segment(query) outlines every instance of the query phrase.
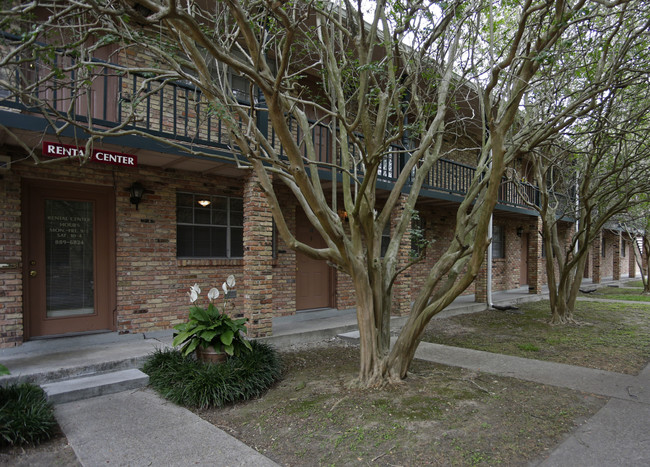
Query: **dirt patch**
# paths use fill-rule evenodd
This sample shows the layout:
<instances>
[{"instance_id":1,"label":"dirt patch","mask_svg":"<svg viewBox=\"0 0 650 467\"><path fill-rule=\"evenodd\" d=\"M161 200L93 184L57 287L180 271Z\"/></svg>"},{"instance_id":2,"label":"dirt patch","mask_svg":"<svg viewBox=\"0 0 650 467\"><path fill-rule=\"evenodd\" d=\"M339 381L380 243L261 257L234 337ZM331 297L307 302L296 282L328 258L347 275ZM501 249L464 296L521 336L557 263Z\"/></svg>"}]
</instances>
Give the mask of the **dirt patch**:
<instances>
[{"instance_id":1,"label":"dirt patch","mask_svg":"<svg viewBox=\"0 0 650 467\"><path fill-rule=\"evenodd\" d=\"M552 326L548 324L550 309L548 300L522 305L517 313L489 310L472 314L431 321L425 332L424 341L542 360L552 361L628 374L636 374L645 367L650 359L650 306L630 303L579 301L576 305L575 317L581 325Z\"/></svg>"},{"instance_id":2,"label":"dirt patch","mask_svg":"<svg viewBox=\"0 0 650 467\"><path fill-rule=\"evenodd\" d=\"M352 390L348 384L358 372L358 347L332 343L282 354L286 372L283 379L260 399L230 407L200 411L199 415L282 465L353 465L362 464L385 465L520 465L545 454L587 417L591 416L605 403L605 399L568 390L419 361L414 362L408 379L399 385L379 390Z\"/></svg>"},{"instance_id":3,"label":"dirt patch","mask_svg":"<svg viewBox=\"0 0 650 467\"><path fill-rule=\"evenodd\" d=\"M34 466L38 467L61 466L72 467L81 466L72 448L63 434L59 433L56 437L48 441L35 446L4 448L0 450L0 466L25 467L29 467Z\"/></svg>"}]
</instances>

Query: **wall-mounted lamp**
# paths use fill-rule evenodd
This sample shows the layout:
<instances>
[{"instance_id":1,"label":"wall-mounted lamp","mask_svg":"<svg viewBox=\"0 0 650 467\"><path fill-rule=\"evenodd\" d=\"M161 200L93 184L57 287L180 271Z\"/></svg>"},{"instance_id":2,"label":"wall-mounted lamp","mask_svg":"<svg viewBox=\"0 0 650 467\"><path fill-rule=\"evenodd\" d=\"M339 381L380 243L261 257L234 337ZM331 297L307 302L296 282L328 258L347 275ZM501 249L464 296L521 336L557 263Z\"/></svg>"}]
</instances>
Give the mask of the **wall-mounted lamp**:
<instances>
[{"instance_id":1,"label":"wall-mounted lamp","mask_svg":"<svg viewBox=\"0 0 650 467\"><path fill-rule=\"evenodd\" d=\"M348 215L347 211L343 210L338 210L338 212L337 212L342 221L347 222L348 220Z\"/></svg>"},{"instance_id":2,"label":"wall-mounted lamp","mask_svg":"<svg viewBox=\"0 0 650 467\"><path fill-rule=\"evenodd\" d=\"M521 237L523 233L523 228L524 227L520 226L518 228L517 226L516 233L518 237Z\"/></svg>"},{"instance_id":3,"label":"wall-mounted lamp","mask_svg":"<svg viewBox=\"0 0 650 467\"><path fill-rule=\"evenodd\" d=\"M138 210L138 206L142 199L145 190L143 186L140 182L135 182L129 187L130 196L130 200L131 204L136 204L136 210Z\"/></svg>"},{"instance_id":4,"label":"wall-mounted lamp","mask_svg":"<svg viewBox=\"0 0 650 467\"><path fill-rule=\"evenodd\" d=\"M209 206L211 203L211 201L207 199L202 199L197 201L200 206L205 207Z\"/></svg>"}]
</instances>

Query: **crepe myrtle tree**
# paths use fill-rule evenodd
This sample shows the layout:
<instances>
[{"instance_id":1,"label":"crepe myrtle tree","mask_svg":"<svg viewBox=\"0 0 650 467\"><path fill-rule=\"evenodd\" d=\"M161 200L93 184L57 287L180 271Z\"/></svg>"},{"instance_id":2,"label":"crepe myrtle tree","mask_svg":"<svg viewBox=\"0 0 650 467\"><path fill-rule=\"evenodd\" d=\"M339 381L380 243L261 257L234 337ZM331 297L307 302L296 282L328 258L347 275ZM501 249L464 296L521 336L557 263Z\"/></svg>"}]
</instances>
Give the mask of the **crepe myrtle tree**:
<instances>
[{"instance_id":1,"label":"crepe myrtle tree","mask_svg":"<svg viewBox=\"0 0 650 467\"><path fill-rule=\"evenodd\" d=\"M624 230L626 238L631 242L634 255L634 260L640 271L643 287L643 294L650 294L650 200L647 192L639 196L643 200L623 214L616 218L617 224Z\"/></svg>"},{"instance_id":2,"label":"crepe myrtle tree","mask_svg":"<svg viewBox=\"0 0 650 467\"><path fill-rule=\"evenodd\" d=\"M647 141L650 121L647 116L650 111L650 93L647 92L647 75L635 85L611 90L599 103L598 110L585 121L576 123L572 128L571 143L564 140L562 147L550 146L537 148L534 159L534 173L540 192L540 202L537 207L542 221L542 235L547 255L546 269L552 315L549 321L553 324L574 323L573 312L591 245L601 232L617 219L627 218L647 202L647 194L650 189L650 146ZM571 229L564 229L569 238L563 238L560 226L572 223Z\"/></svg>"},{"instance_id":3,"label":"crepe myrtle tree","mask_svg":"<svg viewBox=\"0 0 650 467\"><path fill-rule=\"evenodd\" d=\"M68 126L83 126L88 135L88 150L97 137L139 134L206 157L216 157L211 153L138 130L139 111L145 98L155 94L167 84L181 81L199 90L212 118L218 118L228 130L233 151L240 166L254 171L264 192L280 234L289 247L312 258L325 260L350 276L355 290L360 340L359 384L366 387L404 379L426 324L472 283L489 244L488 221L497 201L498 189L506 166L520 153L531 127L517 123L525 92L555 54L565 52L557 47L570 27L595 16L615 14L629 2L542 0L525 0L506 4L479 0L427 2L420 0L377 0L370 9L365 2L319 1L225 0L217 3L186 0L86 0L82 2L14 2L2 12L3 29L8 32L2 46L2 86L34 109L41 108L58 133ZM405 268L397 261L401 241L408 231L420 191L434 164L451 150L445 141L464 140L463 149L476 157L476 172L457 211L453 238L426 276L414 299L409 318L391 349L389 329L393 284ZM102 69L117 75L140 76L142 85L123 107L132 111L118 126L103 128L94 123L91 113L78 119L79 101L89 100L99 65L92 57L100 53L119 59L125 55L149 57L142 62L101 63ZM276 191L281 184L289 189L327 246L316 249L299 241L289 228ZM55 107L37 91L67 79L68 108ZM324 125L328 130L332 160L321 161L312 137L296 138L296 130L307 136ZM233 74L246 79L248 102L241 102L230 78ZM388 167L393 181L391 189L381 194L377 188L380 171ZM16 83L10 76L23 75L37 59L40 72ZM390 224L391 238L384 255L381 251L381 235ZM333 188L324 188L318 173L332 171ZM267 117L273 132L262 132L256 123ZM391 214L401 205L400 218L391 226ZM349 223L344 224L337 212L342 205ZM41 158L17 138L38 164ZM540 134L534 139L537 145L547 137Z\"/></svg>"},{"instance_id":4,"label":"crepe myrtle tree","mask_svg":"<svg viewBox=\"0 0 650 467\"><path fill-rule=\"evenodd\" d=\"M547 258L546 266L551 308L551 324L573 323L573 311L591 244L611 219L617 218L640 202L649 188L648 145L646 141L650 103L647 85L650 72L650 56L647 45L650 20L641 3L627 2L623 8L612 10L606 15L596 15L568 27L562 40L556 44L554 53L545 59L544 73L540 73L532 80L520 113L521 123L531 129L527 134L528 139L519 143L523 153L531 163L530 172L539 190L539 202L529 204L532 209L538 210L542 224L542 236ZM518 181L522 176L513 172Z\"/></svg>"}]
</instances>

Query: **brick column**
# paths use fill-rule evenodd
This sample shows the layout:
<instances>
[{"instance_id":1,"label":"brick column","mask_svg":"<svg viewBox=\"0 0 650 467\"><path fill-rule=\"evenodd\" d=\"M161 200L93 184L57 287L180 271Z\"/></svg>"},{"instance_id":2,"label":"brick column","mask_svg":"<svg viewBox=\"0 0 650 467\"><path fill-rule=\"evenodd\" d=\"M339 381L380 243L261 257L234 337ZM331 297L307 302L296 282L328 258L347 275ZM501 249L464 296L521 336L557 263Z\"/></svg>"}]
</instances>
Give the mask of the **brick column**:
<instances>
[{"instance_id":1,"label":"brick column","mask_svg":"<svg viewBox=\"0 0 650 467\"><path fill-rule=\"evenodd\" d=\"M620 255L621 233L619 232L616 236L616 241L614 241L613 254L613 280L620 280L620 261L621 263Z\"/></svg>"},{"instance_id":2,"label":"brick column","mask_svg":"<svg viewBox=\"0 0 650 467\"><path fill-rule=\"evenodd\" d=\"M529 229L530 232L528 246L528 260L529 294L540 294L542 291L543 278L545 273L542 257L542 245L543 239L539 232L542 230L542 222L541 218L536 218L535 224L530 224Z\"/></svg>"},{"instance_id":3,"label":"brick column","mask_svg":"<svg viewBox=\"0 0 650 467\"><path fill-rule=\"evenodd\" d=\"M403 316L410 313L412 300L411 293L412 284L411 277L411 270L408 269L395 280L393 287L393 299L392 314ZM410 254L411 250L411 226L409 225L401 241L397 257L397 263L396 268L400 269L407 265L411 258ZM403 213L408 195L402 194L395 208L391 214L391 233Z\"/></svg>"},{"instance_id":4,"label":"brick column","mask_svg":"<svg viewBox=\"0 0 650 467\"><path fill-rule=\"evenodd\" d=\"M634 278L636 275L636 259L635 250L636 246L635 243L636 239L632 239L627 241L628 247L628 271L629 277Z\"/></svg>"},{"instance_id":5,"label":"brick column","mask_svg":"<svg viewBox=\"0 0 650 467\"><path fill-rule=\"evenodd\" d=\"M602 240L603 232L601 231L596 237L593 242L592 247L592 279L593 283L601 283L601 269L600 267L602 259Z\"/></svg>"},{"instance_id":6,"label":"brick column","mask_svg":"<svg viewBox=\"0 0 650 467\"><path fill-rule=\"evenodd\" d=\"M243 265L244 285L241 289L244 294L244 314L249 320L248 325L248 337L259 337L272 335L272 318L273 314L272 303L273 294L272 273L272 215L262 191L255 173L252 171L245 182L243 199L244 209L244 227L243 234L244 256Z\"/></svg>"},{"instance_id":7,"label":"brick column","mask_svg":"<svg viewBox=\"0 0 650 467\"><path fill-rule=\"evenodd\" d=\"M22 258L21 229L21 200L20 177L10 172L0 177L0 261L12 266L0 270L0 348L17 346L23 343L23 312L22 291L23 279L21 266Z\"/></svg>"}]
</instances>

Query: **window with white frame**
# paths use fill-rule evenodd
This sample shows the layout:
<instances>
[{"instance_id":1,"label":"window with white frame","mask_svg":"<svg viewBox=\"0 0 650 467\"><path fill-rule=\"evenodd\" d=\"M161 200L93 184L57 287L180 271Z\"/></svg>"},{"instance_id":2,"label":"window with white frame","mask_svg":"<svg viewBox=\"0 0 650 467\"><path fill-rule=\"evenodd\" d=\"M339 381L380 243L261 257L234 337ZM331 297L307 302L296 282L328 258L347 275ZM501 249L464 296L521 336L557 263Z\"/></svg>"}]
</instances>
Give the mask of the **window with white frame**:
<instances>
[{"instance_id":1,"label":"window with white frame","mask_svg":"<svg viewBox=\"0 0 650 467\"><path fill-rule=\"evenodd\" d=\"M492 234L492 257L496 259L505 258L505 236L504 227L499 225L493 225Z\"/></svg>"},{"instance_id":2,"label":"window with white frame","mask_svg":"<svg viewBox=\"0 0 650 467\"><path fill-rule=\"evenodd\" d=\"M243 198L218 196L184 192L177 192L177 256L181 258L243 258Z\"/></svg>"}]
</instances>

